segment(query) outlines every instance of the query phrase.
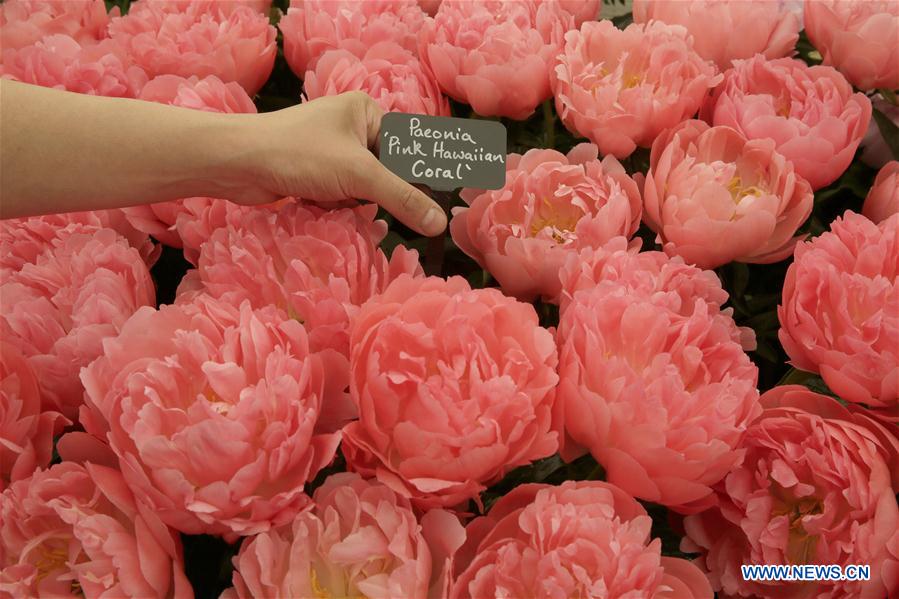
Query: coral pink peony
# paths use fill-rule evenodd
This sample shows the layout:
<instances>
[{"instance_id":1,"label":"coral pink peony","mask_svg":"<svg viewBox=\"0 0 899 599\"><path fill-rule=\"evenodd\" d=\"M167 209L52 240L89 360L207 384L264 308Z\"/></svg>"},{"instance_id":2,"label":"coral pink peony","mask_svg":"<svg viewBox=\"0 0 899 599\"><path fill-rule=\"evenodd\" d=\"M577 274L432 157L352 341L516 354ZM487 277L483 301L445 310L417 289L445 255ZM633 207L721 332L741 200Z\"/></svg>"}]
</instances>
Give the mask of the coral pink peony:
<instances>
[{"instance_id":1,"label":"coral pink peony","mask_svg":"<svg viewBox=\"0 0 899 599\"><path fill-rule=\"evenodd\" d=\"M863 410L844 407L835 400L798 386L781 386L762 395L763 413L749 428L742 445L747 456L716 488L716 505L712 509L686 518L682 550L702 553L698 563L707 570L713 586L728 596L779 598L808 597L858 597L862 599L880 599L899 595L899 515L895 495L899 488L899 441L895 433L866 415ZM746 582L741 575L741 564L867 564L871 569L869 582Z\"/></svg>"},{"instance_id":2,"label":"coral pink peony","mask_svg":"<svg viewBox=\"0 0 899 599\"><path fill-rule=\"evenodd\" d=\"M628 494L611 484L593 481L568 481L559 486L528 484L518 486L497 501L486 516L475 519L466 528L467 542L457 559L456 575L449 599L520 597L546 599L560 597L638 597L650 599L711 599L713 593L703 573L687 560L661 556L661 541L650 537L651 519L643 507Z\"/></svg>"},{"instance_id":3,"label":"coral pink peony","mask_svg":"<svg viewBox=\"0 0 899 599\"><path fill-rule=\"evenodd\" d=\"M890 161L879 171L863 205L862 213L873 222L878 223L887 220L890 216L899 213L899 161Z\"/></svg>"},{"instance_id":4,"label":"coral pink peony","mask_svg":"<svg viewBox=\"0 0 899 599\"><path fill-rule=\"evenodd\" d=\"M712 493L711 487L739 462L742 453L738 446L746 427L758 413L757 370L741 347L741 336L729 316L714 311L705 297L692 300L654 284L639 283L658 277L651 271L621 275L621 281L602 281L598 286L575 292L562 311L557 335L560 351L557 417L564 425L567 435L563 456L574 457L577 444L586 448L606 469L608 480L636 497L688 512L703 508Z\"/></svg>"},{"instance_id":5,"label":"coral pink peony","mask_svg":"<svg viewBox=\"0 0 899 599\"><path fill-rule=\"evenodd\" d=\"M42 409L38 383L33 371L24 357L11 345L6 342L0 342L0 491L8 482L28 478L36 469L48 466L52 456L53 438L70 422L59 413Z\"/></svg>"},{"instance_id":6,"label":"coral pink peony","mask_svg":"<svg viewBox=\"0 0 899 599\"><path fill-rule=\"evenodd\" d=\"M899 417L899 300L899 215L894 215L878 225L860 215L848 211L831 224L831 230L810 241L797 245L794 262L787 271L783 289L783 302L777 309L780 322L779 340L796 368L820 374L829 387L844 400L866 404L875 408L884 408Z\"/></svg>"},{"instance_id":7,"label":"coral pink peony","mask_svg":"<svg viewBox=\"0 0 899 599\"><path fill-rule=\"evenodd\" d=\"M812 212L814 198L809 183L794 174L792 164L775 151L773 139L749 140L730 127L709 127L704 121L690 120L660 135L652 146L650 168L644 186L645 223L657 233L666 253L681 256L687 261L703 268L714 268L732 261L767 263L779 261L791 255L796 242L802 237L792 237Z\"/></svg>"},{"instance_id":8,"label":"coral pink peony","mask_svg":"<svg viewBox=\"0 0 899 599\"><path fill-rule=\"evenodd\" d=\"M193 598L193 592L184 572L180 539L162 523L154 512L136 500L118 471L101 465L64 462L11 485L0 497L0 593L10 597L100 597Z\"/></svg>"},{"instance_id":9,"label":"coral pink peony","mask_svg":"<svg viewBox=\"0 0 899 599\"><path fill-rule=\"evenodd\" d=\"M266 81L272 69L277 52L276 31L269 23L268 18L250 6L242 4L232 5L227 11L208 11L202 2L185 5L182 10L173 10L162 3L144 3L141 10L132 10L129 14L111 21L109 27L110 36L125 47L136 64L144 69L151 78L165 73L186 77L215 75L225 82L236 81L251 95L256 93Z\"/></svg>"},{"instance_id":10,"label":"coral pink peony","mask_svg":"<svg viewBox=\"0 0 899 599\"><path fill-rule=\"evenodd\" d=\"M470 105L477 114L484 116L503 116L519 120L528 118L539 104L550 97L549 72L565 31L575 26L574 17L555 2L471 2L467 0L443 0L435 17L427 22L419 39L419 55L434 74L442 90L452 98Z\"/></svg>"},{"instance_id":11,"label":"coral pink peony","mask_svg":"<svg viewBox=\"0 0 899 599\"><path fill-rule=\"evenodd\" d=\"M316 61L314 69L307 72L304 79L304 89L309 100L350 91L363 91L376 100L385 113L393 111L441 116L450 116L449 102L443 96L432 77L421 65L414 55L394 42L376 43L359 56L345 49L328 50Z\"/></svg>"},{"instance_id":12,"label":"coral pink peony","mask_svg":"<svg viewBox=\"0 0 899 599\"><path fill-rule=\"evenodd\" d=\"M684 26L692 37L694 50L703 58L714 62L722 70L729 68L733 59L747 59L759 53L770 59L792 55L799 36L800 18L781 0L696 0L689 2L674 2L670 0L633 0L633 16L636 23L644 23L650 20L658 20L666 23Z\"/></svg>"},{"instance_id":13,"label":"coral pink peony","mask_svg":"<svg viewBox=\"0 0 899 599\"><path fill-rule=\"evenodd\" d=\"M0 38L3 42L3 49L19 49L33 45L50 35L62 34L71 37L78 43L88 44L105 38L109 18L103 0L6 0L0 7ZM119 8L115 8L111 14L117 17Z\"/></svg>"},{"instance_id":14,"label":"coral pink peony","mask_svg":"<svg viewBox=\"0 0 899 599\"><path fill-rule=\"evenodd\" d=\"M578 28L583 22L597 20L599 17L602 4L600 0L536 0L540 2L557 3L562 10L570 14L574 17L574 23Z\"/></svg>"},{"instance_id":15,"label":"coral pink peony","mask_svg":"<svg viewBox=\"0 0 899 599\"><path fill-rule=\"evenodd\" d=\"M505 186L498 190L486 191L471 189L463 190L462 197L471 207L454 209L450 230L457 245L497 279L506 293L528 301L538 295L555 302L560 291L559 271L567 256L584 248L598 248L615 236L632 236L640 224L641 202L638 186L614 157L608 157L600 163L596 146L581 143L565 156L554 150L532 149L523 155L511 154L507 157Z\"/></svg>"},{"instance_id":16,"label":"coral pink peony","mask_svg":"<svg viewBox=\"0 0 899 599\"><path fill-rule=\"evenodd\" d=\"M752 59L735 61L733 68L726 72L724 81L715 91L703 108L703 118L712 124L732 127L749 139L774 138L777 151L793 163L796 172L810 183L813 189L824 187L835 180L846 170L868 127L872 111L870 99L860 93L854 93L846 80L834 68L821 66L808 67L803 61L786 58L770 60L758 55Z\"/></svg>"},{"instance_id":17,"label":"coral pink peony","mask_svg":"<svg viewBox=\"0 0 899 599\"><path fill-rule=\"evenodd\" d=\"M370 46L383 41L393 41L412 53L416 51L416 38L424 23L425 15L415 0L291 0L290 8L278 23L284 39L284 55L293 72L302 78L308 70L314 69L317 61L327 50L341 48L347 49L360 57Z\"/></svg>"},{"instance_id":18,"label":"coral pink peony","mask_svg":"<svg viewBox=\"0 0 899 599\"><path fill-rule=\"evenodd\" d=\"M303 486L334 458L340 434L323 426L325 401L339 396L330 386L333 378L318 355L311 353L303 327L272 306L253 311L246 301L239 306L205 297L185 305L140 309L122 328L120 335L105 342L103 355L82 371L87 403L81 418L86 429L97 437L108 439L130 487L168 524L181 532L223 535L227 538L258 533L291 521L298 512L310 503Z\"/></svg>"},{"instance_id":19,"label":"coral pink peony","mask_svg":"<svg viewBox=\"0 0 899 599\"><path fill-rule=\"evenodd\" d=\"M805 3L804 15L805 29L810 41L821 53L825 65L835 66L853 85L863 90L882 88L892 90L899 89L899 4L893 0L814 0Z\"/></svg>"},{"instance_id":20,"label":"coral pink peony","mask_svg":"<svg viewBox=\"0 0 899 599\"><path fill-rule=\"evenodd\" d=\"M558 442L551 415L557 376L555 370L557 356L551 333L539 326L533 306L510 299L495 289L472 290L462 277L414 279L405 274L364 305L354 320L351 338L351 394L359 409L360 419L346 426L342 449L350 469L368 477L374 476L402 496L410 497L416 507L456 506L474 497L513 468L555 453Z\"/></svg>"},{"instance_id":21,"label":"coral pink peony","mask_svg":"<svg viewBox=\"0 0 899 599\"><path fill-rule=\"evenodd\" d=\"M0 76L36 85L92 95L119 97L135 97L147 80L147 74L140 68L133 65L122 47L111 39L96 43L80 43L68 35L56 34L47 37L31 46L27 46L17 50L4 48L0 65Z\"/></svg>"},{"instance_id":22,"label":"coral pink peony","mask_svg":"<svg viewBox=\"0 0 899 599\"><path fill-rule=\"evenodd\" d=\"M446 596L441 591L447 581L452 556L465 539L464 529L455 516L439 509L426 513L419 524L408 500L377 481L367 481L352 473L339 473L330 476L314 493L315 509L300 514L291 524L259 535L243 543L239 553L234 559L234 595L242 599L257 597L355 597L425 599L433 587L436 596Z\"/></svg>"},{"instance_id":23,"label":"coral pink peony","mask_svg":"<svg viewBox=\"0 0 899 599\"><path fill-rule=\"evenodd\" d=\"M631 154L637 146L649 147L660 132L677 124L695 114L707 92L721 80L713 64L702 59L694 50L684 28L657 22L630 25L623 31L616 28L611 21L585 22L579 30L566 33L563 51L558 57L552 73L552 85L557 110L564 124L570 131L588 138L599 146L600 152L622 158Z\"/></svg>"},{"instance_id":24,"label":"coral pink peony","mask_svg":"<svg viewBox=\"0 0 899 599\"><path fill-rule=\"evenodd\" d=\"M37 376L45 409L58 410L73 421L84 398L78 371L102 353L104 339L115 336L125 321L141 306L155 305L155 289L147 267L137 250L129 246L126 240L110 229L73 232L39 256L35 262L27 264L4 280L0 292L3 309L0 319L9 334L4 334L4 342L14 346L26 356Z\"/></svg>"},{"instance_id":25,"label":"coral pink peony","mask_svg":"<svg viewBox=\"0 0 899 599\"><path fill-rule=\"evenodd\" d=\"M267 15L271 9L272 0L134 0L129 6L129 14L145 11L160 11L172 13L181 13L195 10L214 14L218 17L230 15L236 9L243 7L248 7L259 13Z\"/></svg>"}]
</instances>

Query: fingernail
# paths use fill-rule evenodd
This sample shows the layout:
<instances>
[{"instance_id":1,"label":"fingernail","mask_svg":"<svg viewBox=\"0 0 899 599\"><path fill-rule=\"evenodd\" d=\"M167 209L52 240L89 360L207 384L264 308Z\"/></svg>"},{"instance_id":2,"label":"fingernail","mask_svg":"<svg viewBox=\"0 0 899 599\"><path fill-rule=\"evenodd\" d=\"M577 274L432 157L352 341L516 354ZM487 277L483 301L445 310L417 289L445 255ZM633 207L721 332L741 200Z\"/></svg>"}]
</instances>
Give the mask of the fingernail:
<instances>
[{"instance_id":1,"label":"fingernail","mask_svg":"<svg viewBox=\"0 0 899 599\"><path fill-rule=\"evenodd\" d=\"M442 209L431 207L422 219L420 225L424 232L433 235L443 231L446 225L446 216Z\"/></svg>"}]
</instances>

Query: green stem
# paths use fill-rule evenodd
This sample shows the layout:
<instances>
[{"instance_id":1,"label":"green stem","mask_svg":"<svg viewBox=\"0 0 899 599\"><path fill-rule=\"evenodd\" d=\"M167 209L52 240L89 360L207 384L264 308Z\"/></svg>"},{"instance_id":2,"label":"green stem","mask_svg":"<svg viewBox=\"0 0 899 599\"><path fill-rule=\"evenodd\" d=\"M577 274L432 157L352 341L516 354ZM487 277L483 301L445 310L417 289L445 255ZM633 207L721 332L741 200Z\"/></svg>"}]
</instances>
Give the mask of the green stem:
<instances>
[{"instance_id":1,"label":"green stem","mask_svg":"<svg viewBox=\"0 0 899 599\"><path fill-rule=\"evenodd\" d=\"M555 148L555 116L553 112L552 101L551 99L547 99L542 104L544 120L545 138L545 143L548 148Z\"/></svg>"}]
</instances>

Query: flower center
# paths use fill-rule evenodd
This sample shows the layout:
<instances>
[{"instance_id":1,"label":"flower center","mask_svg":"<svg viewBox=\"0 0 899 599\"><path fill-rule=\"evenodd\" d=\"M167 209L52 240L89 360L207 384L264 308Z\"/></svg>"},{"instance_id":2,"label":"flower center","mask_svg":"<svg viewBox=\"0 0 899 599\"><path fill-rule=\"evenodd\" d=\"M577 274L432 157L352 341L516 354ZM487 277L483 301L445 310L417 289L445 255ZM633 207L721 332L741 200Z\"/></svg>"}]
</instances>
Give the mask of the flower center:
<instances>
[{"instance_id":1,"label":"flower center","mask_svg":"<svg viewBox=\"0 0 899 599\"><path fill-rule=\"evenodd\" d=\"M343 594L335 595L329 590L320 585L316 569L314 568L310 568L310 582L315 599L335 599L339 597L342 599L367 599L366 595L345 595Z\"/></svg>"},{"instance_id":2,"label":"flower center","mask_svg":"<svg viewBox=\"0 0 899 599\"><path fill-rule=\"evenodd\" d=\"M577 215L570 213L563 213L547 198L543 198L539 204L530 225L529 231L531 237L536 237L543 233L548 234L556 243L563 244L571 240L578 221Z\"/></svg>"},{"instance_id":3,"label":"flower center","mask_svg":"<svg viewBox=\"0 0 899 599\"><path fill-rule=\"evenodd\" d=\"M819 514L823 512L822 504L816 497L806 497L798 500L785 500L780 507L771 513L775 516L786 516L789 521L789 528L787 544L785 555L792 564L808 564L812 558L818 538L808 533L803 524L803 520L806 516Z\"/></svg>"}]
</instances>

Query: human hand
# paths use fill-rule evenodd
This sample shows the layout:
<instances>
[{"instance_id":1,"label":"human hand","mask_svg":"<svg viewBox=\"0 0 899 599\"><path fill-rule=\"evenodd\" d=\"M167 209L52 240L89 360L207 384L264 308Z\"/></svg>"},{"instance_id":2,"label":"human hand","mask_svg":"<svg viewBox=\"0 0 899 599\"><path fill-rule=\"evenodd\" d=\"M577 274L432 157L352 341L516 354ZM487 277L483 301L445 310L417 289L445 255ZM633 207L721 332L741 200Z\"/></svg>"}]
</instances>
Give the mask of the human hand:
<instances>
[{"instance_id":1,"label":"human hand","mask_svg":"<svg viewBox=\"0 0 899 599\"><path fill-rule=\"evenodd\" d=\"M377 203L409 227L425 235L437 235L446 228L447 218L442 208L424 193L385 168L375 156L383 111L369 96L361 92L351 92L335 96L320 98L276 112L261 114L244 121L244 130L241 138L245 148L238 167L244 174L240 185L229 191L229 199L246 204L268 203L287 196L301 197L321 203L336 202L352 197Z\"/></svg>"}]
</instances>

